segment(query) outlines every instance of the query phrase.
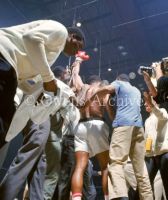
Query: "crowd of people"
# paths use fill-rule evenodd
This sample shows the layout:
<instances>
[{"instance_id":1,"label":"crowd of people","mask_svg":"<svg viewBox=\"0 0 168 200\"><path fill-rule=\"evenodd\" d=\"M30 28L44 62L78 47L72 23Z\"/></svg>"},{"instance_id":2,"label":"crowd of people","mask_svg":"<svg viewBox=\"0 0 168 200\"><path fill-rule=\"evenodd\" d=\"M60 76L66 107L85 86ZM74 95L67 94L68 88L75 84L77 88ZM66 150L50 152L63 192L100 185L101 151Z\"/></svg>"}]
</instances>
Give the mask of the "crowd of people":
<instances>
[{"instance_id":1,"label":"crowd of people","mask_svg":"<svg viewBox=\"0 0 168 200\"><path fill-rule=\"evenodd\" d=\"M162 63L153 63L152 67L155 71L158 85L154 86L148 73L143 70L144 81L149 89L142 95L138 88L131 85L129 77L125 74L120 74L110 84L96 75L89 76L87 83L83 82L79 72L83 62L90 58L83 50L85 43L85 35L81 29L74 27L67 28L59 22L52 20L39 20L29 23L0 29L0 149L0 153L5 158L6 146L21 132L23 136L23 142L0 185L0 200L7 200L21 199L38 200L96 200L96 191L93 180L93 166L89 158L95 157L99 163L102 182L102 188L104 195L104 200L139 200L157 200L168 199L168 114L166 109L160 108L159 104L167 101L167 89L168 77L164 75ZM66 56L75 56L75 60L69 69L60 66L52 67L62 51ZM143 98L146 111L151 115L143 122L141 114L141 104ZM17 96L17 87L22 94L18 106L14 100ZM157 187L156 177L160 180ZM107 122L107 117L110 122L111 128ZM112 135L110 132L112 127Z\"/></svg>"}]
</instances>

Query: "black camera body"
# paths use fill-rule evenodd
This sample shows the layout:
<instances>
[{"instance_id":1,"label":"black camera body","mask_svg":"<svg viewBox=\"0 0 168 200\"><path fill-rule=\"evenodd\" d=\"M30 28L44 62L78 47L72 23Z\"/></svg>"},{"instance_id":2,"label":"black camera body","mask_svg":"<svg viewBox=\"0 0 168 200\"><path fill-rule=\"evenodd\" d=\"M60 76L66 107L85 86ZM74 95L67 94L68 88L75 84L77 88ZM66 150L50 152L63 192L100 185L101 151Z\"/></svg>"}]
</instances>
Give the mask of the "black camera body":
<instances>
[{"instance_id":1,"label":"black camera body","mask_svg":"<svg viewBox=\"0 0 168 200\"><path fill-rule=\"evenodd\" d=\"M140 66L138 70L138 72L141 76L143 71L144 71L148 73L150 77L154 76L155 78L155 71L152 66ZM168 57L164 57L166 58L162 58L161 62L160 60L161 69L164 75L167 76L168 76Z\"/></svg>"},{"instance_id":2,"label":"black camera body","mask_svg":"<svg viewBox=\"0 0 168 200\"><path fill-rule=\"evenodd\" d=\"M148 73L151 78L154 73L154 71L152 67L142 66L140 66L138 70L138 72L141 76L143 74L143 70L144 71Z\"/></svg>"}]
</instances>

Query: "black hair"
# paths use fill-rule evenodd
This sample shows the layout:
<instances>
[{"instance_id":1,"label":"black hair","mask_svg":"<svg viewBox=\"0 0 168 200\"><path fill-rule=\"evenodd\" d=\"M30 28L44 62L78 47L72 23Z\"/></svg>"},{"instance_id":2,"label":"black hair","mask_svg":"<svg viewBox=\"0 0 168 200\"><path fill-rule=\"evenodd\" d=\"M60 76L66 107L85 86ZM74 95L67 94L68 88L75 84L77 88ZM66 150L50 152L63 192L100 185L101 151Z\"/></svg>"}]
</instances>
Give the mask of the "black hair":
<instances>
[{"instance_id":1,"label":"black hair","mask_svg":"<svg viewBox=\"0 0 168 200\"><path fill-rule=\"evenodd\" d=\"M109 85L109 81L107 80L102 80L101 82L101 86L104 86Z\"/></svg>"},{"instance_id":2,"label":"black hair","mask_svg":"<svg viewBox=\"0 0 168 200\"><path fill-rule=\"evenodd\" d=\"M128 75L126 74L121 74L117 76L117 79L120 80L128 82L130 82L130 79Z\"/></svg>"},{"instance_id":3,"label":"black hair","mask_svg":"<svg viewBox=\"0 0 168 200\"><path fill-rule=\"evenodd\" d=\"M97 75L92 75L88 78L87 83L90 84L97 82L101 82L101 78Z\"/></svg>"},{"instance_id":4,"label":"black hair","mask_svg":"<svg viewBox=\"0 0 168 200\"><path fill-rule=\"evenodd\" d=\"M56 78L57 78L61 77L63 73L64 73L66 69L64 67L60 66L55 66L55 68L54 66L52 70Z\"/></svg>"},{"instance_id":5,"label":"black hair","mask_svg":"<svg viewBox=\"0 0 168 200\"><path fill-rule=\"evenodd\" d=\"M82 40L84 43L85 45L86 41L84 32L80 29L76 27L68 27L67 29L69 34L74 34L80 38L78 39L79 38L75 38L78 40Z\"/></svg>"}]
</instances>

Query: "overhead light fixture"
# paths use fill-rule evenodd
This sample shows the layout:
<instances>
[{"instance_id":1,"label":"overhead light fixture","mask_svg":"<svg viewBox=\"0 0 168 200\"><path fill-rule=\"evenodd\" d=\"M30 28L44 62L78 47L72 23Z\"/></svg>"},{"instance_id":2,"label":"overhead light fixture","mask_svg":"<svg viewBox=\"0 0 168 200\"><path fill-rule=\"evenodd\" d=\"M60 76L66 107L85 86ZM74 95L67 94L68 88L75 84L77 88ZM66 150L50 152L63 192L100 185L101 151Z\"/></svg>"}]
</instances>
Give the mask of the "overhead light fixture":
<instances>
[{"instance_id":1,"label":"overhead light fixture","mask_svg":"<svg viewBox=\"0 0 168 200\"><path fill-rule=\"evenodd\" d=\"M118 50L123 50L124 48L124 46L120 45L116 48L118 48Z\"/></svg>"},{"instance_id":2,"label":"overhead light fixture","mask_svg":"<svg viewBox=\"0 0 168 200\"><path fill-rule=\"evenodd\" d=\"M111 71L113 70L110 68L108 68L109 73Z\"/></svg>"},{"instance_id":3,"label":"overhead light fixture","mask_svg":"<svg viewBox=\"0 0 168 200\"><path fill-rule=\"evenodd\" d=\"M134 72L130 72L129 75L130 80L131 79L135 79L136 78L136 74Z\"/></svg>"},{"instance_id":4,"label":"overhead light fixture","mask_svg":"<svg viewBox=\"0 0 168 200\"><path fill-rule=\"evenodd\" d=\"M125 51L123 52L121 52L122 57L123 56L125 56L129 53Z\"/></svg>"},{"instance_id":5,"label":"overhead light fixture","mask_svg":"<svg viewBox=\"0 0 168 200\"><path fill-rule=\"evenodd\" d=\"M99 48L98 50L98 44L97 39L96 37L95 45L93 49L94 52L98 52Z\"/></svg>"},{"instance_id":6,"label":"overhead light fixture","mask_svg":"<svg viewBox=\"0 0 168 200\"><path fill-rule=\"evenodd\" d=\"M77 27L81 27L82 26L81 22L77 22L76 25Z\"/></svg>"},{"instance_id":7,"label":"overhead light fixture","mask_svg":"<svg viewBox=\"0 0 168 200\"><path fill-rule=\"evenodd\" d=\"M98 52L98 48L96 46L93 50L94 52Z\"/></svg>"}]
</instances>

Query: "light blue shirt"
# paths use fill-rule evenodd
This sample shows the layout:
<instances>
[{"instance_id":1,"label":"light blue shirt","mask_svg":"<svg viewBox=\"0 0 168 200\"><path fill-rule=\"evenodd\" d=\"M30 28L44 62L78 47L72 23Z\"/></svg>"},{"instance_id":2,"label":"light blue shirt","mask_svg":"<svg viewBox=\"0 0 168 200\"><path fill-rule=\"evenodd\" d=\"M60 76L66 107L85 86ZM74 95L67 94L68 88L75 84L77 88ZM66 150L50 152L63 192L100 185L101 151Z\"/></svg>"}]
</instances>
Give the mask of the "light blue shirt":
<instances>
[{"instance_id":1,"label":"light blue shirt","mask_svg":"<svg viewBox=\"0 0 168 200\"><path fill-rule=\"evenodd\" d=\"M141 103L141 94L139 90L135 87L130 84L129 82L116 80L110 84L115 88L116 98L116 108L117 106L116 114L115 118L113 122L113 127L126 126L133 126L142 127L142 119L140 111Z\"/></svg>"}]
</instances>

